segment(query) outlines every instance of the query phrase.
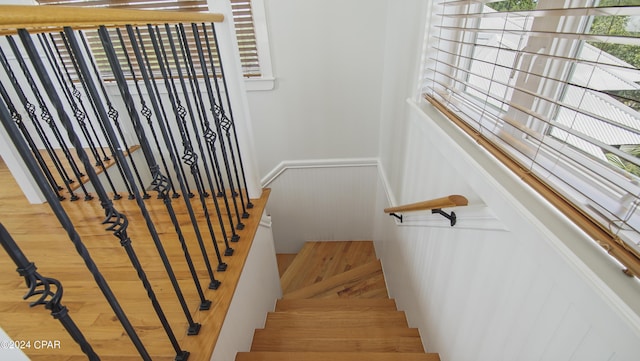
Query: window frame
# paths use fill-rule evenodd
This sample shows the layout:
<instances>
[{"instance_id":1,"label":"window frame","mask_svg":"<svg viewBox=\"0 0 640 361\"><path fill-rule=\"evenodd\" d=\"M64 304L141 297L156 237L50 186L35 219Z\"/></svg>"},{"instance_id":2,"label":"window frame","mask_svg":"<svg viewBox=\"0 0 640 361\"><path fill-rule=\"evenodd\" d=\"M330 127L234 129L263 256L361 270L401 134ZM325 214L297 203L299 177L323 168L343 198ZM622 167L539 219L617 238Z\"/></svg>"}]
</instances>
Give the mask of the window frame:
<instances>
[{"instance_id":1,"label":"window frame","mask_svg":"<svg viewBox=\"0 0 640 361\"><path fill-rule=\"evenodd\" d=\"M609 190L593 185L600 180L585 177L585 173L570 165L577 158L588 165L587 170L605 168L611 170L607 165L580 152L576 149L569 149L567 159L565 153L555 154L550 149L568 145L551 136L549 131L554 125L559 105L548 106L543 118L538 119L531 115L524 116L514 122L521 122L527 130L540 131L540 140L506 121L514 102L513 91L509 99L501 100L509 107L506 112L497 107L492 112L493 121L480 116L494 105L478 96L482 91L477 89L470 93L466 89L473 89L469 81L474 52L478 46L476 41L470 46L463 44L468 34L461 25L456 35L450 35L445 39L454 39L459 43L447 45L447 49L455 49L455 54L449 56L457 60L454 65L439 65L449 67L444 73L432 76L442 80L439 86L432 88L432 92L438 94L435 98L427 94L429 86L425 84L420 89L420 95L471 136L511 169L558 208L602 245L601 240L608 239L605 249L627 267L631 274L639 276L640 264L638 257L640 253L640 243L636 242L637 234L632 238L627 235L625 230L621 229L612 238L610 229L603 227L602 222L606 217L598 218L586 213L581 207L595 209L608 202L608 211L615 208L624 209L626 201L623 196L616 200ZM570 201L551 187L539 176L530 172L528 162L535 168L537 163L525 156L506 151L500 144L508 136L510 148L521 149L535 153L544 162L560 162L568 165L563 167L561 182L579 190L574 192L579 196ZM639 206L637 200L630 205L631 218L617 213L613 214L640 228L640 215L633 210ZM502 128L496 132L483 133L481 124L485 122ZM613 177L621 182L628 181L628 177L619 169ZM454 102L453 108L467 108L461 117L448 107ZM470 117L469 113L475 113L480 120L466 121L464 117ZM423 64L422 81L433 81L423 75L430 71ZM431 42L427 40L423 55L426 60ZM467 76L463 77L452 74L463 68L462 72L467 72ZM640 195L640 188L636 181L633 195ZM563 95L553 100L558 103L563 103ZM534 127L528 123L532 121L537 122L542 126ZM434 27L427 35L427 39L434 36ZM585 195L601 198L596 202ZM530 113L537 113L536 107L532 106ZM591 192L579 192L580 189L591 189ZM535 101L537 97L531 94L529 98ZM487 98L492 97L491 93L485 91ZM475 27L479 28L481 22L477 20ZM589 26L584 24L572 24L572 26ZM558 78L566 83L568 78ZM593 16L589 16L588 22L592 22ZM570 71L566 71L565 77L569 76ZM549 80L542 78L541 83ZM463 62L467 67L459 66ZM634 250L629 253L629 246ZM504 129L507 123L509 130ZM579 205L574 204L577 198ZM581 47L585 40L581 40Z\"/></svg>"},{"instance_id":2,"label":"window frame","mask_svg":"<svg viewBox=\"0 0 640 361\"><path fill-rule=\"evenodd\" d=\"M258 56L260 72L260 76L247 76L243 71L241 74L247 91L261 91L274 89L275 85L275 80L271 60L266 14L264 0L246 0L251 2L251 10L255 40ZM214 12L223 13L227 19L233 19L232 10L232 5L230 0L206 0L208 11ZM235 22L233 22L235 45L234 47L239 55L239 43L237 35L235 32ZM79 6L78 1L67 0L70 6ZM33 0L36 5L38 0Z\"/></svg>"}]
</instances>

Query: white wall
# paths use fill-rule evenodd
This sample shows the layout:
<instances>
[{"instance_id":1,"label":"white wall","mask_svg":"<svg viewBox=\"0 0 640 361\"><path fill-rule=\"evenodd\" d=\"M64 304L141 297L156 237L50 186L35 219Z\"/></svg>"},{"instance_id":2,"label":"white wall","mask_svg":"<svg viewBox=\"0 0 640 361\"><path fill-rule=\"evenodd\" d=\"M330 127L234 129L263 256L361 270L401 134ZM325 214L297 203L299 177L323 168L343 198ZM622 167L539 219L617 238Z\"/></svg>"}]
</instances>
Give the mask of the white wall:
<instances>
[{"instance_id":1,"label":"white wall","mask_svg":"<svg viewBox=\"0 0 640 361\"><path fill-rule=\"evenodd\" d=\"M442 360L636 360L640 352L640 286L637 281L623 275L619 266L608 260L601 249L588 241L586 236L491 158L476 144L427 106L414 106L404 98L415 98L421 46L429 0L413 0L400 3L390 1L387 11L385 61L380 123L380 142L381 178L378 186L376 210L393 203L400 204L458 192L469 197L470 205L480 204L487 207L503 227L494 229L486 227L419 227L399 225L390 217L376 212L374 238L377 252L382 261L390 293L407 313L410 325L419 327L427 350L440 353ZM466 207L455 210L463 219L469 211Z\"/></svg>"},{"instance_id":2,"label":"white wall","mask_svg":"<svg viewBox=\"0 0 640 361\"><path fill-rule=\"evenodd\" d=\"M348 159L330 160L318 161L283 162L272 172L263 179L263 185L272 189L267 211L273 219L273 231L276 241L276 253L298 253L306 241L317 240L371 240L373 236L373 214L375 210L375 192L377 180L377 159Z\"/></svg>"},{"instance_id":3,"label":"white wall","mask_svg":"<svg viewBox=\"0 0 640 361\"><path fill-rule=\"evenodd\" d=\"M484 153L472 140L452 138L440 128L451 123L407 103L407 117L403 120L407 133L405 140L408 154L420 153L423 157L410 159L412 166L402 169L397 188L381 182L378 188L378 210L389 205L387 194L398 194L398 202L404 203L425 192L416 187L417 183L431 192L459 190L461 194L471 194L470 205L480 201L485 204L505 226L503 231L469 227L409 227L399 225L384 215L377 215L374 238L377 252L382 261L390 294L407 313L410 324L419 328L427 350L440 353L443 360L635 360L640 351L640 319L637 312L640 300L640 286L636 280L626 277L619 266L606 260L603 252L543 201ZM462 218L468 211L465 207L455 210ZM434 147L433 152L424 152L425 143Z\"/></svg>"},{"instance_id":4,"label":"white wall","mask_svg":"<svg viewBox=\"0 0 640 361\"><path fill-rule=\"evenodd\" d=\"M225 361L234 359L236 352L249 352L255 328L264 328L267 313L274 310L276 300L282 297L270 221L269 217L263 215L240 278L233 296L233 301L229 308L210 361Z\"/></svg>"},{"instance_id":5,"label":"white wall","mask_svg":"<svg viewBox=\"0 0 640 361\"><path fill-rule=\"evenodd\" d=\"M248 96L253 123L260 174L264 175L284 160L373 157L377 156L378 127L372 125L378 123L382 72L386 0L265 0L265 6L273 67L276 84L274 91L250 92Z\"/></svg>"}]
</instances>

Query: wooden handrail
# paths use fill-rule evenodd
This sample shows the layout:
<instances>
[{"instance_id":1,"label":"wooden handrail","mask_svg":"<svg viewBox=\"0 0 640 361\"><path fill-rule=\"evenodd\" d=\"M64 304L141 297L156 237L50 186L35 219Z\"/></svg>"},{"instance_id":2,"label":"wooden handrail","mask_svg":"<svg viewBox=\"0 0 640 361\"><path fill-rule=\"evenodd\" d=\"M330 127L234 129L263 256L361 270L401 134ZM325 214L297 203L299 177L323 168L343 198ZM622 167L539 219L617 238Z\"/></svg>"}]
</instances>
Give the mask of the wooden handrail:
<instances>
[{"instance_id":1,"label":"wooden handrail","mask_svg":"<svg viewBox=\"0 0 640 361\"><path fill-rule=\"evenodd\" d=\"M450 196L429 200L405 205L393 207L385 208L384 211L386 213L407 212L412 211L417 211L435 209L447 208L461 206L465 206L469 204L467 198L461 195L450 195Z\"/></svg>"},{"instance_id":2,"label":"wooden handrail","mask_svg":"<svg viewBox=\"0 0 640 361\"><path fill-rule=\"evenodd\" d=\"M5 35L15 33L17 29L26 29L32 32L47 32L59 30L67 25L77 29L93 29L103 26L111 27L127 25L140 26L150 24L155 25L167 23L182 23L220 22L224 21L224 14L210 13L145 10L114 9L55 6L5 5L0 5L0 33Z\"/></svg>"}]
</instances>

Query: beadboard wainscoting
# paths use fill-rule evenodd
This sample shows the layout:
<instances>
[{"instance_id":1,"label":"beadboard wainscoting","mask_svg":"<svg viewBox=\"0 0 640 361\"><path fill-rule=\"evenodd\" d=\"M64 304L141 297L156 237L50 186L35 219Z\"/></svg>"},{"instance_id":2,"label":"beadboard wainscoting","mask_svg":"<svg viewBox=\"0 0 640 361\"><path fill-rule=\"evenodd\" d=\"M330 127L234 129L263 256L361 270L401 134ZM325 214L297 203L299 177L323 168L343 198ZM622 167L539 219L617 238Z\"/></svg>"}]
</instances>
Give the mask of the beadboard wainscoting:
<instances>
[{"instance_id":1,"label":"beadboard wainscoting","mask_svg":"<svg viewBox=\"0 0 640 361\"><path fill-rule=\"evenodd\" d=\"M505 226L467 185L467 180L459 178L449 182L445 177L435 176L439 172L426 172L422 176L406 182L397 193L402 195L397 198L390 186L377 158L337 159L288 161L282 162L262 179L262 186L272 189L267 210L272 217L276 251L280 253L297 253L305 242L311 240L354 240L373 239L373 221L378 214L382 214L383 208L377 207L375 203L377 185L382 183L388 203L393 206L435 198L452 194L463 194L471 200L469 206L444 210L456 212L457 218L456 228L482 230L506 231ZM396 225L400 227L420 227L451 228L450 221L439 215L423 211L404 214L402 223L396 219ZM410 160L419 164L429 157L430 152L419 148ZM415 138L416 144L420 144L420 140Z\"/></svg>"},{"instance_id":2,"label":"beadboard wainscoting","mask_svg":"<svg viewBox=\"0 0 640 361\"><path fill-rule=\"evenodd\" d=\"M362 158L358 159L337 159L294 161L284 161L262 179L262 186L272 189L267 213L272 217L276 253L297 253L305 242L311 240L349 240L372 239L373 221L375 209L375 193L378 176L378 159Z\"/></svg>"},{"instance_id":3,"label":"beadboard wainscoting","mask_svg":"<svg viewBox=\"0 0 640 361\"><path fill-rule=\"evenodd\" d=\"M484 153L471 139L457 135L440 116L411 102L406 105L408 117L397 125L404 130L405 162L387 162L381 165L382 176L377 187L377 210L397 202L389 194L396 194L401 202L418 198L424 191L446 193L454 188L467 189L470 206L477 202L485 204L507 230L471 229L452 227L400 227L387 215L376 213L374 237L376 252L381 259L390 295L406 313L410 326L419 328L426 352L438 352L443 360L636 360L640 354L640 330L635 305L639 299L637 279L625 277L620 266L607 260L604 252L530 190ZM582 250L574 246L582 241ZM384 180L391 175L391 185Z\"/></svg>"}]
</instances>

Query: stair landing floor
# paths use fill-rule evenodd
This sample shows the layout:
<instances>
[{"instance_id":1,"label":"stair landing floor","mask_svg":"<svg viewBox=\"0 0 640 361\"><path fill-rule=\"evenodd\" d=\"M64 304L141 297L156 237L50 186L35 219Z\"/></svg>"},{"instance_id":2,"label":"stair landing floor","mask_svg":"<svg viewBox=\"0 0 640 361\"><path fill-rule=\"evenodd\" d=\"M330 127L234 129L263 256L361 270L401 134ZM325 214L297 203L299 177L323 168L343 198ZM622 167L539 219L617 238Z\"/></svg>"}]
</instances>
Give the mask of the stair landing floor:
<instances>
[{"instance_id":1,"label":"stair landing floor","mask_svg":"<svg viewBox=\"0 0 640 361\"><path fill-rule=\"evenodd\" d=\"M227 272L215 272L215 277L223 283L218 290L207 290L208 277L201 253L188 218L183 198L179 198L172 201L177 213L206 298L214 303L209 311L198 311L199 299L185 261L181 246L161 200L153 198L145 200L177 277L194 320L202 324L199 336L186 336L187 322L139 211L135 201L123 199L114 202L117 209L129 217L129 236L182 349L191 352L189 361L208 361L210 357L257 228L270 191L264 190L261 198L253 200L249 218L244 220L245 228L238 232L241 241L231 244L235 251L234 255L223 259L228 265ZM71 316L102 360L141 360L139 356L69 239L47 204L30 205L0 158L0 220L29 259L34 262L43 276L55 278L62 282L64 289L62 304L68 307ZM98 200L70 202L66 200L61 203L75 224L91 255L106 279L154 360L174 360L175 353L124 250L117 239L101 224L104 215ZM87 360L84 354L59 323L41 306L30 308L27 300L21 299L27 289L14 264L5 252L0 251L0 326L12 340L32 340L31 348L23 350L34 361ZM204 217L194 200L194 207L209 255L214 254ZM60 347L53 349L35 349L33 340L60 340ZM223 237L217 237L218 245L224 250ZM209 257L215 270L215 257Z\"/></svg>"}]
</instances>

